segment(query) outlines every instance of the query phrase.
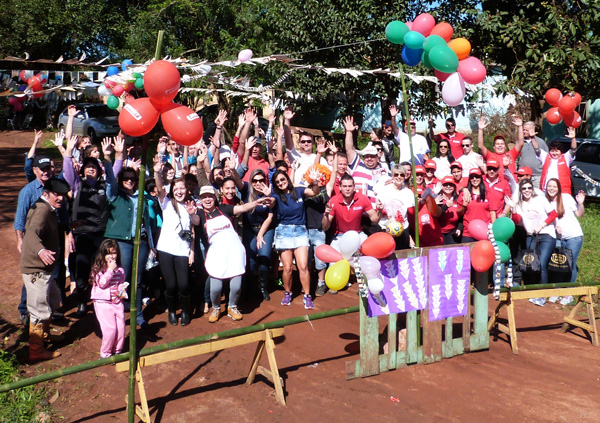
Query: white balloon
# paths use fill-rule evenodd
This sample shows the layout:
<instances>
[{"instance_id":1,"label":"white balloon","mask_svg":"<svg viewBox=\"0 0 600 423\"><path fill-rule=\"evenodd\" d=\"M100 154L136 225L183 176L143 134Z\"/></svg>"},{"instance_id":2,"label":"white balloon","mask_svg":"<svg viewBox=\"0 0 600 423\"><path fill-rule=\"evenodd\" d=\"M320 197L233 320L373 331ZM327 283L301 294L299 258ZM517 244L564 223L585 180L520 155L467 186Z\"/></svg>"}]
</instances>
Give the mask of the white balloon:
<instances>
[{"instance_id":1,"label":"white balloon","mask_svg":"<svg viewBox=\"0 0 600 423\"><path fill-rule=\"evenodd\" d=\"M253 54L252 50L248 49L243 49L245 50L240 51L238 55L238 60L241 62L246 62L252 58Z\"/></svg>"},{"instance_id":2,"label":"white balloon","mask_svg":"<svg viewBox=\"0 0 600 423\"><path fill-rule=\"evenodd\" d=\"M378 295L383 289L384 287L384 283L381 279L377 278L372 278L374 279L368 279L367 283L369 291L374 295Z\"/></svg>"},{"instance_id":3,"label":"white balloon","mask_svg":"<svg viewBox=\"0 0 600 423\"><path fill-rule=\"evenodd\" d=\"M344 233L339 240L339 246L340 252L345 260L349 260L356 251L357 251L360 246L360 237L357 231L349 231Z\"/></svg>"},{"instance_id":4,"label":"white balloon","mask_svg":"<svg viewBox=\"0 0 600 423\"><path fill-rule=\"evenodd\" d=\"M448 77L444 83L442 89L442 97L446 104L450 106L456 106L460 104L463 100L466 94L465 85L464 81L458 72L455 72Z\"/></svg>"},{"instance_id":5,"label":"white balloon","mask_svg":"<svg viewBox=\"0 0 600 423\"><path fill-rule=\"evenodd\" d=\"M106 97L111 95L111 94L103 83L98 88L98 94L101 96Z\"/></svg>"}]
</instances>

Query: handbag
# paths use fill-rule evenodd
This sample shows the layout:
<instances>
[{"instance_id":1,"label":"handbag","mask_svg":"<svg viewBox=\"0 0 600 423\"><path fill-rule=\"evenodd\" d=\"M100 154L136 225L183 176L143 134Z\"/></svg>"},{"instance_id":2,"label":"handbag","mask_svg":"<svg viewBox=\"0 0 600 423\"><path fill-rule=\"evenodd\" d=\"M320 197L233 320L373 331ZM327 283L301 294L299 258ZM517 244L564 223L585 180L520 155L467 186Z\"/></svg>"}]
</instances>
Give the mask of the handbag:
<instances>
[{"instance_id":1,"label":"handbag","mask_svg":"<svg viewBox=\"0 0 600 423\"><path fill-rule=\"evenodd\" d=\"M572 270L573 258L573 254L571 250L565 247L565 240L561 238L561 247L555 247L551 255L548 267L549 277L552 276L552 279L558 282L566 282L570 281Z\"/></svg>"},{"instance_id":2,"label":"handbag","mask_svg":"<svg viewBox=\"0 0 600 423\"><path fill-rule=\"evenodd\" d=\"M522 250L518 257L517 261L519 269L523 274L527 273L528 275L533 276L533 274L541 274L541 263L539 250L537 249L538 237L537 233L534 238L533 248L529 249Z\"/></svg>"}]
</instances>

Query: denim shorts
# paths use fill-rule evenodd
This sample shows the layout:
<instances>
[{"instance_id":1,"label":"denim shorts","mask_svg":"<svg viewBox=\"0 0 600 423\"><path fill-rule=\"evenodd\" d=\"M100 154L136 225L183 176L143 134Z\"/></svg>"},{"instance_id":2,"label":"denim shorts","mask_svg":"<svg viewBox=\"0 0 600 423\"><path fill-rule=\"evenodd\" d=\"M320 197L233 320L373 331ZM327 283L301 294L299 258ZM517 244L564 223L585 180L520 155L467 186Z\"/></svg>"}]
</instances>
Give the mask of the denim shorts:
<instances>
[{"instance_id":1,"label":"denim shorts","mask_svg":"<svg viewBox=\"0 0 600 423\"><path fill-rule=\"evenodd\" d=\"M309 247L308 229L303 225L280 225L275 228L275 248L278 250L292 250L301 247Z\"/></svg>"},{"instance_id":2,"label":"denim shorts","mask_svg":"<svg viewBox=\"0 0 600 423\"><path fill-rule=\"evenodd\" d=\"M326 243L326 235L324 231L317 229L308 229L308 235L310 244L316 250L317 247ZM314 257L316 270L322 270L326 268L327 264L319 259L315 252Z\"/></svg>"}]
</instances>

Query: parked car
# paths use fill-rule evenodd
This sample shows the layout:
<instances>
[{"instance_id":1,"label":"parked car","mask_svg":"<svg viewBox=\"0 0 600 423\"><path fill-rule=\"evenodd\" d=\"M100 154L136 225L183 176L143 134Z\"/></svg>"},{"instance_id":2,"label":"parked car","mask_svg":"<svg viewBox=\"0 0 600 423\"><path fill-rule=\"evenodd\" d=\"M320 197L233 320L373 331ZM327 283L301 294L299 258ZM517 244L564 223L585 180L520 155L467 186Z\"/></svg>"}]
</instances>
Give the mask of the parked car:
<instances>
[{"instance_id":1,"label":"parked car","mask_svg":"<svg viewBox=\"0 0 600 423\"><path fill-rule=\"evenodd\" d=\"M575 159L571 166L571 177L574 195L581 190L585 192L587 197L600 199L600 187L595 185L587 180L580 174L578 169L590 178L600 184L600 140L596 139L580 138L576 138L578 146L576 152ZM563 154L570 148L570 139L564 137L555 139L561 142Z\"/></svg>"},{"instance_id":2,"label":"parked car","mask_svg":"<svg viewBox=\"0 0 600 423\"><path fill-rule=\"evenodd\" d=\"M111 109L104 104L81 103L75 105L78 111L73 121L73 134L83 136L87 135L93 140L97 140L107 136L113 136L118 134L120 130L118 122L119 112ZM63 131L66 126L68 118L68 113L66 107L58 118L58 129Z\"/></svg>"}]
</instances>

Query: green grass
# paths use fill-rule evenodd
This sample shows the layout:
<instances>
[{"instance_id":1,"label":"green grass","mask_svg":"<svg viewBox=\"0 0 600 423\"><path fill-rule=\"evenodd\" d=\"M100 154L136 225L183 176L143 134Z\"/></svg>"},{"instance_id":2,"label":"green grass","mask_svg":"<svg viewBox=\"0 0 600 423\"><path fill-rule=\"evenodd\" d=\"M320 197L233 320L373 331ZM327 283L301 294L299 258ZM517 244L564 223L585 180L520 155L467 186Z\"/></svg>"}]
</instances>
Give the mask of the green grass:
<instances>
[{"instance_id":1,"label":"green grass","mask_svg":"<svg viewBox=\"0 0 600 423\"><path fill-rule=\"evenodd\" d=\"M579 272L578 277L578 281L598 281L600 276L600 203L587 203L585 207L585 215L580 221L584 235L584 243L578 259Z\"/></svg>"},{"instance_id":2,"label":"green grass","mask_svg":"<svg viewBox=\"0 0 600 423\"><path fill-rule=\"evenodd\" d=\"M0 423L15 423L19 422L23 423L38 422L43 415L46 419L50 414L49 407L43 390L35 386L29 386L23 388L14 390L4 393L0 393ZM17 361L13 355L0 350L0 384L10 383L20 379Z\"/></svg>"}]
</instances>

